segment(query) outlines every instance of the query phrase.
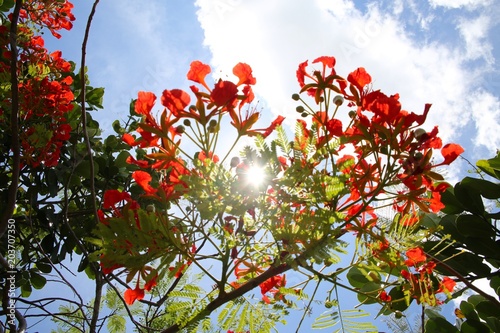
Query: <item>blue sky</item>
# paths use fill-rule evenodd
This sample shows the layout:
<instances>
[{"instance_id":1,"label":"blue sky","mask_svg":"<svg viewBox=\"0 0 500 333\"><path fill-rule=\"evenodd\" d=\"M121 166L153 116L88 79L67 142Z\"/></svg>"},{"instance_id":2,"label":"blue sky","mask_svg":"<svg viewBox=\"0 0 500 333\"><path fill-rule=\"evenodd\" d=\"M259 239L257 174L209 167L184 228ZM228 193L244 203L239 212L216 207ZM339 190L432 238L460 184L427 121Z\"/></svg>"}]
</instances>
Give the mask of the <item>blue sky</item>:
<instances>
[{"instance_id":1,"label":"blue sky","mask_svg":"<svg viewBox=\"0 0 500 333\"><path fill-rule=\"evenodd\" d=\"M153 91L158 95L165 89L189 87L185 77L191 61L197 59L212 65L216 76L230 75L232 66L241 61L251 65L258 82L255 90L261 105L265 107L263 118L270 119L278 114L287 116L287 124L293 124L295 104L289 96L298 90L295 73L298 63L323 55L334 55L337 60L337 71L345 76L357 67L364 66L374 79L373 87L389 94L400 93L404 109L420 113L425 103L433 104L427 123L428 128L438 124L444 142L458 142L466 149L464 156L472 161L492 156L500 145L500 68L497 60L500 54L500 9L493 0L363 1L331 0L259 0L245 1L239 0L155 1L141 2L125 0L120 2L102 1L98 6L91 32L87 55L92 85L106 87L104 111L97 115L104 129L110 128L111 121L127 113L129 101L141 90ZM83 30L91 5L90 1L75 2L76 26L59 40L48 45L61 50L68 59L79 61ZM459 161L448 171L451 178L457 179L459 171L468 167Z\"/></svg>"},{"instance_id":2,"label":"blue sky","mask_svg":"<svg viewBox=\"0 0 500 333\"><path fill-rule=\"evenodd\" d=\"M422 112L426 102L433 104L427 123L428 128L438 125L444 142L457 142L466 149L464 156L471 161L492 157L500 146L500 30L500 6L493 0L402 0L392 1L304 0L155 0L143 1L123 0L119 1L100 1L93 23L87 53L87 62L92 85L106 87L104 109L95 115L104 129L111 132L111 121L125 118L130 100L141 90L152 91L159 95L165 89L189 87L185 76L192 60L200 60L213 66L216 77L230 75L232 67L239 61L252 65L257 82L255 91L263 109L263 120L269 120L280 114L286 116L288 126L296 118L295 105L290 96L298 90L294 72L300 62L324 55L336 56L338 74L345 75L362 65L374 78L373 88L389 94L400 93L403 106L407 111ZM79 62L84 28L92 1L75 1L75 28L60 40L51 40L46 44L51 50L61 49L65 58ZM465 162L459 161L447 171L450 178L456 180L469 168Z\"/></svg>"}]
</instances>

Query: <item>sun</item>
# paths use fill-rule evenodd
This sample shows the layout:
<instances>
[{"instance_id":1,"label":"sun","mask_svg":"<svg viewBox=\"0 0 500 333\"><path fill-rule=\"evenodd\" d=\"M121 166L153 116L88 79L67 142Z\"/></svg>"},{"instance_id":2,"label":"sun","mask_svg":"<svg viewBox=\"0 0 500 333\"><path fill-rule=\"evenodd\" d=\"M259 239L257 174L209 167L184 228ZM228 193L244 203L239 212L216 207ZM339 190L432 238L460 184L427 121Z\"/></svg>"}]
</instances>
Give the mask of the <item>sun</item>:
<instances>
[{"instance_id":1,"label":"sun","mask_svg":"<svg viewBox=\"0 0 500 333\"><path fill-rule=\"evenodd\" d=\"M265 181L266 175L265 168L255 165L251 165L245 172L248 183L256 187L260 185Z\"/></svg>"}]
</instances>

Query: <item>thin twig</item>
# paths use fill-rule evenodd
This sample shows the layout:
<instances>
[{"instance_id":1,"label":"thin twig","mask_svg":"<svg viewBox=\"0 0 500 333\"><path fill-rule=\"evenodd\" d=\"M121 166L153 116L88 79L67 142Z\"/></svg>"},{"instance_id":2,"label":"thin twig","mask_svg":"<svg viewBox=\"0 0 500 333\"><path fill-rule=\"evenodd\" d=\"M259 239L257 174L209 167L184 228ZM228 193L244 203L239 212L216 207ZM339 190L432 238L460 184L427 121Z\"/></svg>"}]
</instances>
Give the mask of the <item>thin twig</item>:
<instances>
[{"instance_id":1,"label":"thin twig","mask_svg":"<svg viewBox=\"0 0 500 333\"><path fill-rule=\"evenodd\" d=\"M81 90L81 112L83 136L85 141L90 164L90 187L92 207L96 224L99 223L96 200L95 179L95 173L92 148L87 130L86 105L86 84L85 75L86 49L92 22L99 0L95 0L88 18L83 42L82 45L82 52L80 73L82 85ZM91 266L95 273L96 281L95 296L93 310L90 327L90 332L95 333L99 316L102 293L103 282L102 275L100 272L99 266L95 265Z\"/></svg>"}]
</instances>

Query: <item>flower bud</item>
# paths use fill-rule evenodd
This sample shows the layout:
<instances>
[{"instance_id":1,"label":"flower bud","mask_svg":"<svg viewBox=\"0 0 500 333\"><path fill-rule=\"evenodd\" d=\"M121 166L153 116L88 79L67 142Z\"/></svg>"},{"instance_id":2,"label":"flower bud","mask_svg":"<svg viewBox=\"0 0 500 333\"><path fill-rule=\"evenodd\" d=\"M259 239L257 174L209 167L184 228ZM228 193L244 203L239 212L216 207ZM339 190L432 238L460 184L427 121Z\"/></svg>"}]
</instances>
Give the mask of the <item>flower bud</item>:
<instances>
[{"instance_id":1,"label":"flower bud","mask_svg":"<svg viewBox=\"0 0 500 333\"><path fill-rule=\"evenodd\" d=\"M416 139L420 139L423 135L427 133L424 129L420 128L419 128L414 131L414 135Z\"/></svg>"},{"instance_id":2,"label":"flower bud","mask_svg":"<svg viewBox=\"0 0 500 333\"><path fill-rule=\"evenodd\" d=\"M180 125L176 127L176 132L180 134L184 133L185 131L185 127L182 125Z\"/></svg>"},{"instance_id":3,"label":"flower bud","mask_svg":"<svg viewBox=\"0 0 500 333\"><path fill-rule=\"evenodd\" d=\"M344 100L344 98L342 96L338 95L334 97L333 102L335 105L340 106L343 104Z\"/></svg>"},{"instance_id":4,"label":"flower bud","mask_svg":"<svg viewBox=\"0 0 500 333\"><path fill-rule=\"evenodd\" d=\"M303 106L297 106L296 108L296 112L301 113L303 113L305 110Z\"/></svg>"},{"instance_id":5,"label":"flower bud","mask_svg":"<svg viewBox=\"0 0 500 333\"><path fill-rule=\"evenodd\" d=\"M301 117L305 117L304 118L308 116L308 113L304 112L301 114Z\"/></svg>"},{"instance_id":6,"label":"flower bud","mask_svg":"<svg viewBox=\"0 0 500 333\"><path fill-rule=\"evenodd\" d=\"M192 126L191 125L191 123L189 119L184 119L183 124L188 127Z\"/></svg>"},{"instance_id":7,"label":"flower bud","mask_svg":"<svg viewBox=\"0 0 500 333\"><path fill-rule=\"evenodd\" d=\"M240 158L238 157L233 157L230 162L230 167L233 168L234 168L240 164Z\"/></svg>"},{"instance_id":8,"label":"flower bud","mask_svg":"<svg viewBox=\"0 0 500 333\"><path fill-rule=\"evenodd\" d=\"M295 93L292 95L292 99L296 101L300 100L300 98L299 94Z\"/></svg>"},{"instance_id":9,"label":"flower bud","mask_svg":"<svg viewBox=\"0 0 500 333\"><path fill-rule=\"evenodd\" d=\"M354 118L356 116L356 112L352 110L350 111L349 111L348 115L350 118Z\"/></svg>"},{"instance_id":10,"label":"flower bud","mask_svg":"<svg viewBox=\"0 0 500 333\"><path fill-rule=\"evenodd\" d=\"M149 204L148 206L147 204L146 211L149 213L154 213L155 211L155 206L151 204Z\"/></svg>"},{"instance_id":11,"label":"flower bud","mask_svg":"<svg viewBox=\"0 0 500 333\"><path fill-rule=\"evenodd\" d=\"M208 126L211 127L216 127L217 125L217 121L214 119L210 120L210 121Z\"/></svg>"}]
</instances>

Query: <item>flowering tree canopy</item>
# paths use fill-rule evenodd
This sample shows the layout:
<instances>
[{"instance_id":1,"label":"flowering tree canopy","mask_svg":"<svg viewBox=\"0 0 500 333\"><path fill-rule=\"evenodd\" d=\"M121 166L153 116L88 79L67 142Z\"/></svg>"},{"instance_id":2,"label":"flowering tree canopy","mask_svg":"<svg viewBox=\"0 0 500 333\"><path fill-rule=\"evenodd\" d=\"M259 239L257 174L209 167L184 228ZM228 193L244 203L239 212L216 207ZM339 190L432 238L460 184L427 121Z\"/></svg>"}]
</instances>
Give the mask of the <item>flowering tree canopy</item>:
<instances>
[{"instance_id":1,"label":"flowering tree canopy","mask_svg":"<svg viewBox=\"0 0 500 333\"><path fill-rule=\"evenodd\" d=\"M435 307L454 297L458 281L478 293L463 306L463 326L455 327L435 312L428 311L427 332L438 332L443 321L456 330L477 327L494 330L500 319L485 309L499 302L469 283L473 277L487 277L497 291L499 276L484 263L499 268L497 214L486 212L482 199L499 199L498 183L466 178L453 188L444 180L439 167L449 165L463 153L462 147L453 143L443 144L436 127L426 131L423 126L432 105L425 104L420 112L405 111L396 92L389 95L375 88L370 75L362 66L349 73L336 73L334 56L323 56L297 65L298 89L291 97L297 104L298 120L286 120L283 114L263 126L252 88L258 83L249 64L239 63L233 67L234 79L213 79L210 65L194 60L187 72L190 89L165 89L160 95L140 90L131 105L127 123L113 122L115 133L102 140L99 125L88 112L102 108L103 89L90 87L83 57L79 72L75 63L64 60L60 51L49 53L36 29L44 27L59 39L59 30L73 27L70 1L17 1L13 10L6 0L1 8L6 15L0 39L2 83L0 117L2 149L0 177L5 180L0 190L6 208L2 207L2 234L18 246L10 262L10 246L2 247L3 281L12 276L16 283L3 285L6 326L12 331L25 328L31 309L41 309L65 330L98 332L105 324L110 331L124 331L128 317L138 331L176 332L181 331L270 332L293 311L300 311L299 329L313 302L324 304L325 312L312 323L313 328L336 327L344 331L375 330L374 325L357 321L364 310L341 310L339 288L355 294L361 305L379 304L379 315L402 315L409 306ZM79 296L65 301L56 314L46 309L56 298L31 299L32 290L44 288L50 273ZM95 298L86 303L60 267L75 256L80 260L78 271L95 281ZM498 179L498 158L479 163L481 170ZM9 313L10 299L19 305ZM464 268L462 259L474 267ZM351 327L343 319L351 318Z\"/></svg>"}]
</instances>

